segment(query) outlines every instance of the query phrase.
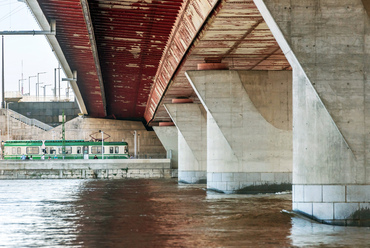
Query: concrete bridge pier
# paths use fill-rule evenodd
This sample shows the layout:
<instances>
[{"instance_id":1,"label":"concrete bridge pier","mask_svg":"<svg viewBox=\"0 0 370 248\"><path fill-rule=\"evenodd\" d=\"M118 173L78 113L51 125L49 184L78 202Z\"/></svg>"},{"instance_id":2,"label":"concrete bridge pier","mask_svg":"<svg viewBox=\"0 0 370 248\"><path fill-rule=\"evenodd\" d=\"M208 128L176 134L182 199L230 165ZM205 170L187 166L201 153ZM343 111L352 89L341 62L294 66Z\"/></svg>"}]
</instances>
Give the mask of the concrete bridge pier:
<instances>
[{"instance_id":1,"label":"concrete bridge pier","mask_svg":"<svg viewBox=\"0 0 370 248\"><path fill-rule=\"evenodd\" d=\"M207 112L207 188L226 193L233 193L242 192L249 193L272 192L287 190L291 189L292 153L291 106L291 72L245 71L211 70L204 71L187 71L186 75L201 101Z\"/></svg>"},{"instance_id":2,"label":"concrete bridge pier","mask_svg":"<svg viewBox=\"0 0 370 248\"><path fill-rule=\"evenodd\" d=\"M207 177L206 178L207 162L207 123L206 112L201 104L187 103L178 103L176 104L165 104L165 107L171 118L175 124L178 130L178 149L179 153L178 158L178 181L184 183L206 183Z\"/></svg>"},{"instance_id":3,"label":"concrete bridge pier","mask_svg":"<svg viewBox=\"0 0 370 248\"><path fill-rule=\"evenodd\" d=\"M178 167L178 131L176 127L174 126L155 126L153 128L156 134L161 142L167 153L167 158L171 158L171 168L173 169L177 169Z\"/></svg>"},{"instance_id":4,"label":"concrete bridge pier","mask_svg":"<svg viewBox=\"0 0 370 248\"><path fill-rule=\"evenodd\" d=\"M369 86L370 58L370 19L364 5L365 1L357 0L329 1L308 1L292 0L283 4L277 0L268 1L254 0L259 10L287 58L293 69L293 175L293 210L324 223L339 225L349 225L370 226L370 163L369 159L370 131L370 90Z\"/></svg>"}]
</instances>

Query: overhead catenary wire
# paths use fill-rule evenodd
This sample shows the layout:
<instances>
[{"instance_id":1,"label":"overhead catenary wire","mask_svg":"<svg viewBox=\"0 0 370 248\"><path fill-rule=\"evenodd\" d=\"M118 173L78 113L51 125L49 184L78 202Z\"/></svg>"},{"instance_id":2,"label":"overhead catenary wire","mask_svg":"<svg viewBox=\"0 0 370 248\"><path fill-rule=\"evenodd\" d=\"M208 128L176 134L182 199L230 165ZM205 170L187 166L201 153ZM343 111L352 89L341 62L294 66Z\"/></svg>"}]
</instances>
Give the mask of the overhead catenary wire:
<instances>
[{"instance_id":1,"label":"overhead catenary wire","mask_svg":"<svg viewBox=\"0 0 370 248\"><path fill-rule=\"evenodd\" d=\"M0 17L0 22L1 22L5 20L13 15L26 8L26 6L19 6L13 10L9 13L5 14L4 16Z\"/></svg>"}]
</instances>

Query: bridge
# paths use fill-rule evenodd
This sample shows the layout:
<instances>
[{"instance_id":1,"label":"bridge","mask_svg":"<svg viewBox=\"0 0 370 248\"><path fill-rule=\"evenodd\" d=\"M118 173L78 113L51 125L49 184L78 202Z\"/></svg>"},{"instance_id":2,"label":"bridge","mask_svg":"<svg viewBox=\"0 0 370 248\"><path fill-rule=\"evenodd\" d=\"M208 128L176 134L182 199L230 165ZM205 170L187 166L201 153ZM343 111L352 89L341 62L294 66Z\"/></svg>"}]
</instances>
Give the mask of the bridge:
<instances>
[{"instance_id":1,"label":"bridge","mask_svg":"<svg viewBox=\"0 0 370 248\"><path fill-rule=\"evenodd\" d=\"M120 1L82 0L49 1L45 0L26 0L42 29L49 30L51 21L56 20L56 34L47 37L67 76L73 79L72 84L82 113L91 117L143 121L154 128L166 149L172 152L178 163L179 181L190 183L207 183L207 188L227 193L244 192L272 192L293 188L293 210L325 223L344 225L370 225L370 219L369 110L369 90L370 4L368 0L319 1L237 0L124 0Z\"/></svg>"}]
</instances>

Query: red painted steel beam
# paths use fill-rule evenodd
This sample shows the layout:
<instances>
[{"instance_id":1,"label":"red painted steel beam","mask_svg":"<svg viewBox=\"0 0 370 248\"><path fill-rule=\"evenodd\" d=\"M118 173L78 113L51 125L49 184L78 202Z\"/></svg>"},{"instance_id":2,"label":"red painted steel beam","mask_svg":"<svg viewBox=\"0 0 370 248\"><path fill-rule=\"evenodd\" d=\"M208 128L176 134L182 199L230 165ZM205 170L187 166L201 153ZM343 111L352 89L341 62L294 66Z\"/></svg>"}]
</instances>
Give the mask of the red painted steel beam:
<instances>
[{"instance_id":1,"label":"red painted steel beam","mask_svg":"<svg viewBox=\"0 0 370 248\"><path fill-rule=\"evenodd\" d=\"M151 122L167 87L171 79L176 71L189 48L211 12L215 7L219 1L215 0L201 1L203 0L187 0L182 13L179 17L174 30L171 35L170 40L167 44L166 49L161 60L151 92L146 107L144 116L147 122Z\"/></svg>"}]
</instances>

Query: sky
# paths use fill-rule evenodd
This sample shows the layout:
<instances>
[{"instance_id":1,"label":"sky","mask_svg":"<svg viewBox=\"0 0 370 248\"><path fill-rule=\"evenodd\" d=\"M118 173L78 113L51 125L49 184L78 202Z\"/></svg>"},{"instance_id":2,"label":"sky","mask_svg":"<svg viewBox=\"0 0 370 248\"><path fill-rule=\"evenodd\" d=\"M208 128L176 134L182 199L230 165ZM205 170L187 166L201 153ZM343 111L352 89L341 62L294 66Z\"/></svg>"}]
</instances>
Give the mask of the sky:
<instances>
[{"instance_id":1,"label":"sky","mask_svg":"<svg viewBox=\"0 0 370 248\"><path fill-rule=\"evenodd\" d=\"M18 92L19 88L19 80L23 78L23 93L26 94L30 92L31 96L35 96L36 89L37 77L30 78L30 90L29 87L29 76L36 76L38 73L47 72L39 75L39 82L51 86L46 86L46 95L53 95L52 88L54 88L54 68L58 68L58 62L45 36L41 35L5 35L4 40L5 92L11 91ZM40 30L39 26L26 4L17 0L0 0L0 31ZM65 95L65 90L67 82L61 80L61 95ZM44 94L43 88L40 88L40 97ZM61 69L61 78L66 77ZM0 48L0 56L1 54L1 46ZM1 45L1 36L0 43ZM0 63L1 66L1 58ZM0 81L1 84L1 76Z\"/></svg>"}]
</instances>

